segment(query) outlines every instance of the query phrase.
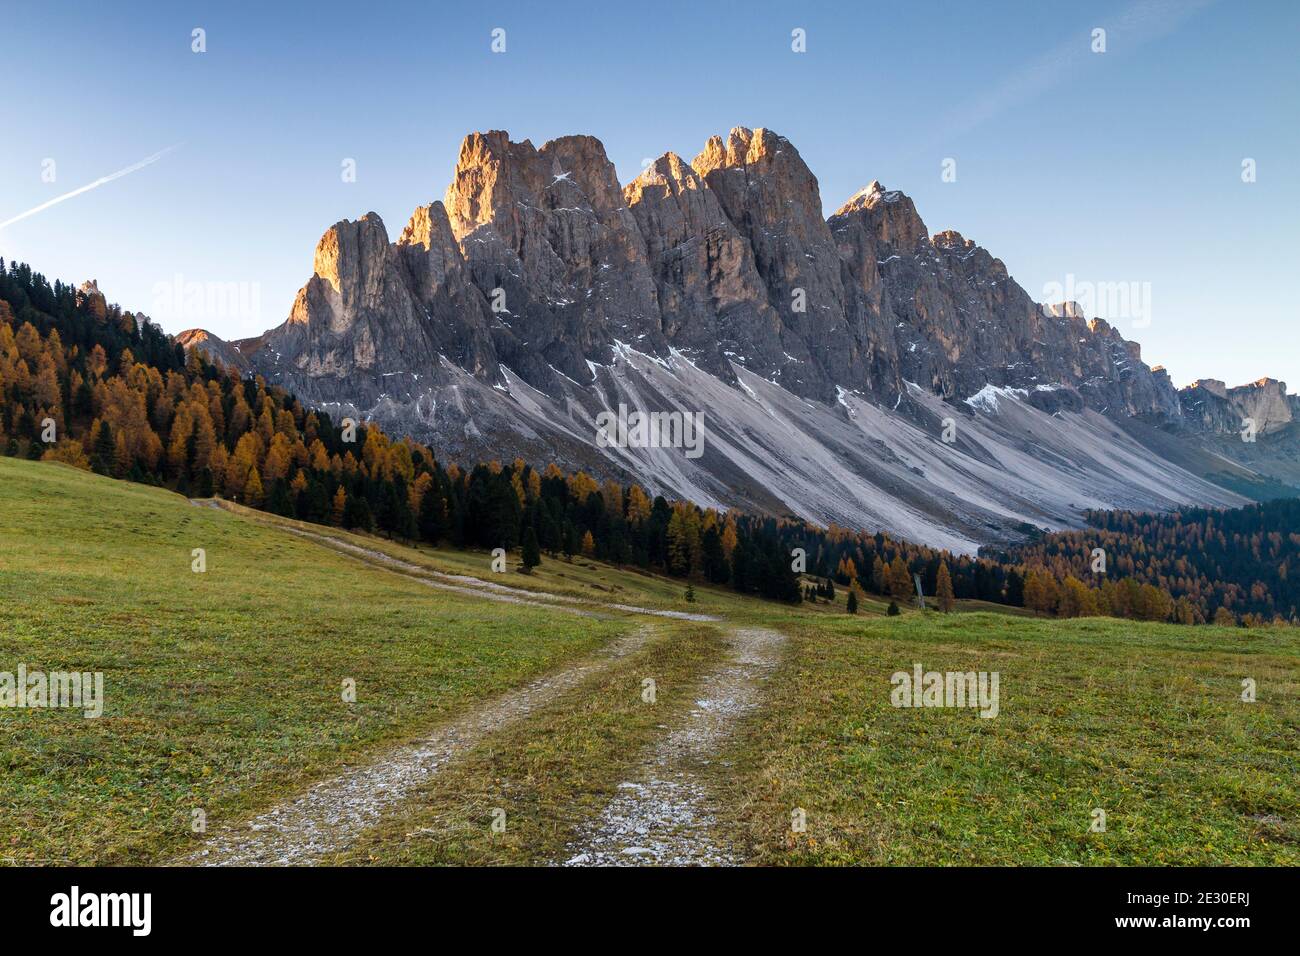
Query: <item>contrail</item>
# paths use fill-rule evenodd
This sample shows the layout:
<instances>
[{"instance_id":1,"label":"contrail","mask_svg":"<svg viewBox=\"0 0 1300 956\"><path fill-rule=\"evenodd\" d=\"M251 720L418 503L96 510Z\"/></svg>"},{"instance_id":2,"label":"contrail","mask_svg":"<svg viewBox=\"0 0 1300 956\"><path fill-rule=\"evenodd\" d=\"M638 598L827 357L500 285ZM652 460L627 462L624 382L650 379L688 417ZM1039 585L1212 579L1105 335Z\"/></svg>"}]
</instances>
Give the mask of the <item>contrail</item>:
<instances>
[{"instance_id":1,"label":"contrail","mask_svg":"<svg viewBox=\"0 0 1300 956\"><path fill-rule=\"evenodd\" d=\"M0 230L10 225L31 216L57 204L139 170L154 163L181 144L177 144L165 148L131 165L69 192L47 201L12 218L0 223Z\"/></svg>"}]
</instances>

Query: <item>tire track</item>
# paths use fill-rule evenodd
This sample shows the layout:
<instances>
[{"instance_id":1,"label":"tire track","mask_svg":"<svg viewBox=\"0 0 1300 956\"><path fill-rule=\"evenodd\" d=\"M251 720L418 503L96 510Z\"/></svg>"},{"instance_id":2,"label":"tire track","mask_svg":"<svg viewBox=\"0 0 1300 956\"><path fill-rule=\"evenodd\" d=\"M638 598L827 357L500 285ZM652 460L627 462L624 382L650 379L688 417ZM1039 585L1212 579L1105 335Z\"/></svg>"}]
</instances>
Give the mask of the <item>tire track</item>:
<instances>
[{"instance_id":1,"label":"tire track","mask_svg":"<svg viewBox=\"0 0 1300 956\"><path fill-rule=\"evenodd\" d=\"M343 848L436 775L457 754L475 746L500 726L519 721L645 645L650 628L643 627L584 659L477 706L413 744L401 746L313 786L299 796L210 835L203 848L173 861L177 865L310 865ZM715 839L716 821L708 787L700 775L735 730L737 722L759 705L762 684L779 660L785 636L763 627L730 630L728 660L701 683L696 707L651 751L635 780L625 781L590 830L568 846L564 865L733 865L743 862L737 852ZM401 574L427 586L502 603L527 605L590 617L603 617L579 598L528 591L467 576L441 572L336 538L298 528L272 525L371 566ZM696 622L719 622L714 616L609 603L600 608ZM192 502L198 506L221 507L215 502Z\"/></svg>"},{"instance_id":2,"label":"tire track","mask_svg":"<svg viewBox=\"0 0 1300 956\"><path fill-rule=\"evenodd\" d=\"M300 796L261 813L247 821L212 833L203 848L173 861L175 865L307 865L319 862L327 854L346 847L364 830L376 824L384 813L409 797L460 752L473 747L501 726L519 721L645 645L651 629L646 626L611 643L591 657L537 679L522 687L502 694L442 726L417 743L401 746L315 785Z\"/></svg>"},{"instance_id":3,"label":"tire track","mask_svg":"<svg viewBox=\"0 0 1300 956\"><path fill-rule=\"evenodd\" d=\"M704 680L695 709L669 733L648 758L639 777L620 784L618 792L587 832L569 845L564 866L668 865L736 865L743 862L737 851L715 840L716 820L708 786L699 772L713 760L739 721L760 704L762 684L778 663L784 641L782 634L761 627L732 630L730 660Z\"/></svg>"}]
</instances>

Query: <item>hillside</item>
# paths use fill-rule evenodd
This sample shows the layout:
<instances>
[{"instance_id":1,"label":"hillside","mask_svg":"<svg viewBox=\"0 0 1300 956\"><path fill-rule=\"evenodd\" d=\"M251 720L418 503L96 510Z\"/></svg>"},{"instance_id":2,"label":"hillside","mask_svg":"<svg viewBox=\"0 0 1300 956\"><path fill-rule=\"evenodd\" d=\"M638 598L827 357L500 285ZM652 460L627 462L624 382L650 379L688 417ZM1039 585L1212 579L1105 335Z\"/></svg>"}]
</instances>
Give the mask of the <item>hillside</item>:
<instances>
[{"instance_id":1,"label":"hillside","mask_svg":"<svg viewBox=\"0 0 1300 956\"><path fill-rule=\"evenodd\" d=\"M592 619L512 604L508 614L484 614L481 600L428 587L219 511L194 506L174 493L93 475L60 465L0 459L0 660L0 669L103 671L105 713L92 720L75 711L6 709L0 722L0 856L11 860L85 864L142 861L190 844L191 810L202 808L213 823L284 794L389 740L402 739L468 703L539 674L630 631L635 623L624 614ZM343 679L356 680L356 703L341 700ZM191 570L195 547L206 551L206 573Z\"/></svg>"},{"instance_id":2,"label":"hillside","mask_svg":"<svg viewBox=\"0 0 1300 956\"><path fill-rule=\"evenodd\" d=\"M1227 624L1240 615L1252 623L1281 619L1295 621L1300 600L1300 583L1294 571L1300 560L1300 499L1284 498L1232 510L1182 509L1170 514L1141 514L1105 511L1087 512L1088 529L1052 534L1032 544L1013 549L1005 558L1044 569L1056 580L1093 581L1111 575L1159 587L1177 601L1173 616L1181 623L1201 623L1218 613ZM1109 565L1105 574L1098 575L1092 568L1099 548Z\"/></svg>"},{"instance_id":3,"label":"hillside","mask_svg":"<svg viewBox=\"0 0 1300 956\"><path fill-rule=\"evenodd\" d=\"M345 837L323 830L321 863L562 863L584 847L636 846L606 828L628 816L629 781L641 781L671 735L706 714L736 652L728 633L760 628L783 637L748 705L678 772L710 812L690 833L730 861L817 863L1296 863L1299 764L1290 742L1300 728L1300 642L1295 629L1188 628L1098 620L1066 622L988 614L844 615L843 604L783 606L702 584L694 604L683 601L678 582L585 560L545 560L536 575L493 574L486 552L417 549L336 529L309 539L310 526L235 506L229 511L57 464L0 460L0 612L10 624L0 639L2 668L103 670L105 715L89 721L73 711L6 711L0 725L4 856L24 862L146 862L256 847L258 813L285 814L310 783L341 787L356 773L452 726L462 739L434 768L386 784L390 798ZM920 711L890 707L890 673L924 666L1001 671L1000 716L984 721L970 711ZM714 623L657 618L634 607L708 614ZM654 824L640 845L686 852ZM493 807L507 806L511 824L503 836L487 826ZM806 810L807 832L789 834L790 807ZM1087 832L1096 806L1108 810L1108 833ZM1243 675L1258 682L1257 703L1240 701ZM207 572L191 571L192 547L206 549ZM658 703L641 700L647 674L657 679ZM356 703L341 700L342 678L356 679ZM193 809L206 811L207 834L192 833Z\"/></svg>"},{"instance_id":4,"label":"hillside","mask_svg":"<svg viewBox=\"0 0 1300 956\"><path fill-rule=\"evenodd\" d=\"M1072 616L1100 614L1193 624L1212 617L1253 624L1294 616L1291 603L1258 595L1259 574L1239 562L1220 563L1193 594L1179 579L1117 554L1116 573L1083 583L1065 562L1039 560L1031 550L974 557L877 532L818 526L789 516L778 519L650 495L637 483L598 482L583 470L566 474L554 463L482 461L462 466L408 437L397 441L372 424L338 421L262 378L210 363L201 349L184 353L180 342L164 336L146 319L109 304L93 284L76 290L13 263L0 277L0 445L6 455L51 460L200 497L216 496L319 525L382 532L401 541L492 549L523 546L531 566L544 554L582 555L788 603L814 598L814 590L797 579L804 573L848 587L860 603L868 593L911 602L917 576L926 595L939 595L939 579L948 576L952 597ZM1021 405L1015 395L994 389L983 404L1014 430L1049 438L1055 419ZM1113 446L1104 457L1131 476L1145 466L1161 470L1135 448L1121 458ZM1092 445L1100 450L1119 431L1105 424ZM1056 480L1041 470L1024 475L1025 487ZM1018 535L1038 538L1035 526L1021 522Z\"/></svg>"}]
</instances>

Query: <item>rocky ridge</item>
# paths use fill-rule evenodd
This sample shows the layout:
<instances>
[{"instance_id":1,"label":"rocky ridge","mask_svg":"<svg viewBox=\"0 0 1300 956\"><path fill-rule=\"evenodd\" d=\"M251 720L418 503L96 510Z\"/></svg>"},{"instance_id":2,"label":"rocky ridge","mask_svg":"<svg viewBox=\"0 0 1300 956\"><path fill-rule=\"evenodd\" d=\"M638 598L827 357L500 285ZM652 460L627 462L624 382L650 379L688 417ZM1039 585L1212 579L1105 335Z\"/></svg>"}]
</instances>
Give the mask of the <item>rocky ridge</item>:
<instances>
[{"instance_id":1,"label":"rocky ridge","mask_svg":"<svg viewBox=\"0 0 1300 956\"><path fill-rule=\"evenodd\" d=\"M1252 409L1268 430L1295 416L1295 401L1278 382L1231 390L1203 384L1178 392L1163 369L1146 366L1138 344L1069 303L1040 305L1010 276L1004 262L954 230L931 234L908 196L872 181L825 219L817 179L788 140L771 130L739 128L710 139L691 162L666 152L623 187L600 142L589 136L565 136L537 147L498 131L467 135L443 201L419 206L394 242L375 213L332 225L317 245L312 275L297 296L287 322L257 338L228 344L195 329L184 342L268 378L331 410L350 410L435 444L445 455L538 456L644 481L655 489L826 520L868 520L871 507L811 508L795 492L773 495L746 489L745 466L734 454L706 455L698 476L677 461L593 449L593 416L621 401L635 408L705 408L719 425L745 417L736 403L757 400L753 380L777 387L825 415L849 420L858 401L924 423L930 395L960 415L978 415L1000 400L1021 402L1045 414L1144 418L1199 432L1228 432ZM729 388L705 405L700 395L646 378L644 360L667 370L696 369ZM815 453L852 461L860 452L824 440L836 428L817 424ZM991 520L996 538L1021 521ZM967 515L962 539L979 540ZM1050 521L1070 522L1052 506Z\"/></svg>"}]
</instances>

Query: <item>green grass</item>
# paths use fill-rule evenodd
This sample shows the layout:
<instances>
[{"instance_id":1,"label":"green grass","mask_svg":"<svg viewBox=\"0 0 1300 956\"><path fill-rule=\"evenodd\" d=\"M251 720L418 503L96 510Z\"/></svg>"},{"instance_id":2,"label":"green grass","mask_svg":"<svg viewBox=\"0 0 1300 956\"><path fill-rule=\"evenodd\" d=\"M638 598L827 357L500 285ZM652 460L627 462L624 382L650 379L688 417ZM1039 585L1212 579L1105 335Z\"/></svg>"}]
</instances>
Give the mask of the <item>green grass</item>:
<instances>
[{"instance_id":1,"label":"green grass","mask_svg":"<svg viewBox=\"0 0 1300 956\"><path fill-rule=\"evenodd\" d=\"M1300 864L1300 630L1185 627L1100 619L1062 621L998 612L976 602L959 602L959 614L882 616L886 602L870 597L857 617L843 613L844 589L834 605L784 606L697 584L697 602L685 602L683 581L586 560L546 560L534 575L492 574L487 553L422 548L311 527L427 567L590 600L715 614L720 626L652 620L657 639L550 704L484 739L331 863L535 863L553 860L649 751L722 653L716 635L723 626L766 625L790 636L786 658L768 683L766 705L743 722L732 745L704 768L727 840L761 864ZM178 496L49 464L0 459L0 671L41 668L105 672L106 714L90 721L71 711L0 709L0 860L111 863L163 860L194 845L189 811L202 807L212 828L243 817L503 690L594 649L648 619L608 611L595 619L455 595L373 567L276 528L284 519L194 506ZM999 671L1001 715L986 721L971 711L892 708L890 675L920 662L926 670ZM637 690L647 674L659 683L659 704L642 706ZM498 805L508 811L507 833L491 834L488 814ZM189 570L194 547L207 549L207 573ZM1107 811L1107 833L1089 832L1094 807ZM1239 700L1245 676L1258 682L1258 702ZM790 813L806 810L807 832L791 833ZM357 680L358 701L343 703L341 681Z\"/></svg>"},{"instance_id":2,"label":"green grass","mask_svg":"<svg viewBox=\"0 0 1300 956\"><path fill-rule=\"evenodd\" d=\"M150 860L188 846L192 808L204 808L210 827L283 797L378 744L403 739L465 705L584 653L641 622L628 616L594 619L478 600L432 589L397 574L374 570L319 546L157 489L104 479L58 465L0 460L0 669L103 671L106 703L103 717L86 720L80 711L0 709L0 860L94 863ZM207 572L191 571L191 548L206 549ZM356 680L357 702L342 701L343 679Z\"/></svg>"},{"instance_id":3,"label":"green grass","mask_svg":"<svg viewBox=\"0 0 1300 956\"><path fill-rule=\"evenodd\" d=\"M696 601L685 601L687 581L628 566L616 567L579 555L570 560L545 556L540 566L527 575L519 571L518 551L509 556L507 572L492 572L492 555L488 551L406 544L377 535L356 533L288 519L223 501L220 506L253 521L269 526L298 528L381 552L410 563L436 571L469 576L514 588L578 598L596 604L620 603L638 607L723 616L744 616L759 612L804 614L812 609L807 606L793 609L743 596L728 588L695 583ZM864 601L865 614L874 606L883 615L887 603ZM846 591L837 593L838 609L842 613ZM829 612L836 608L822 603L817 609Z\"/></svg>"},{"instance_id":4,"label":"green grass","mask_svg":"<svg viewBox=\"0 0 1300 956\"><path fill-rule=\"evenodd\" d=\"M1186 628L1101 619L1050 621L974 613L948 616L929 614L861 621L825 615L792 629L791 656L772 682L770 705L748 726L733 755L741 769L730 781L731 824L761 864L1300 864L1300 633L1293 629ZM1000 716L983 720L970 710L893 708L890 675L920 662L926 670L999 671ZM1242 677L1256 679L1259 700L1251 705L1240 700ZM797 806L807 812L807 832L793 833L789 816ZM1093 808L1106 810L1107 833L1090 833Z\"/></svg>"}]
</instances>

